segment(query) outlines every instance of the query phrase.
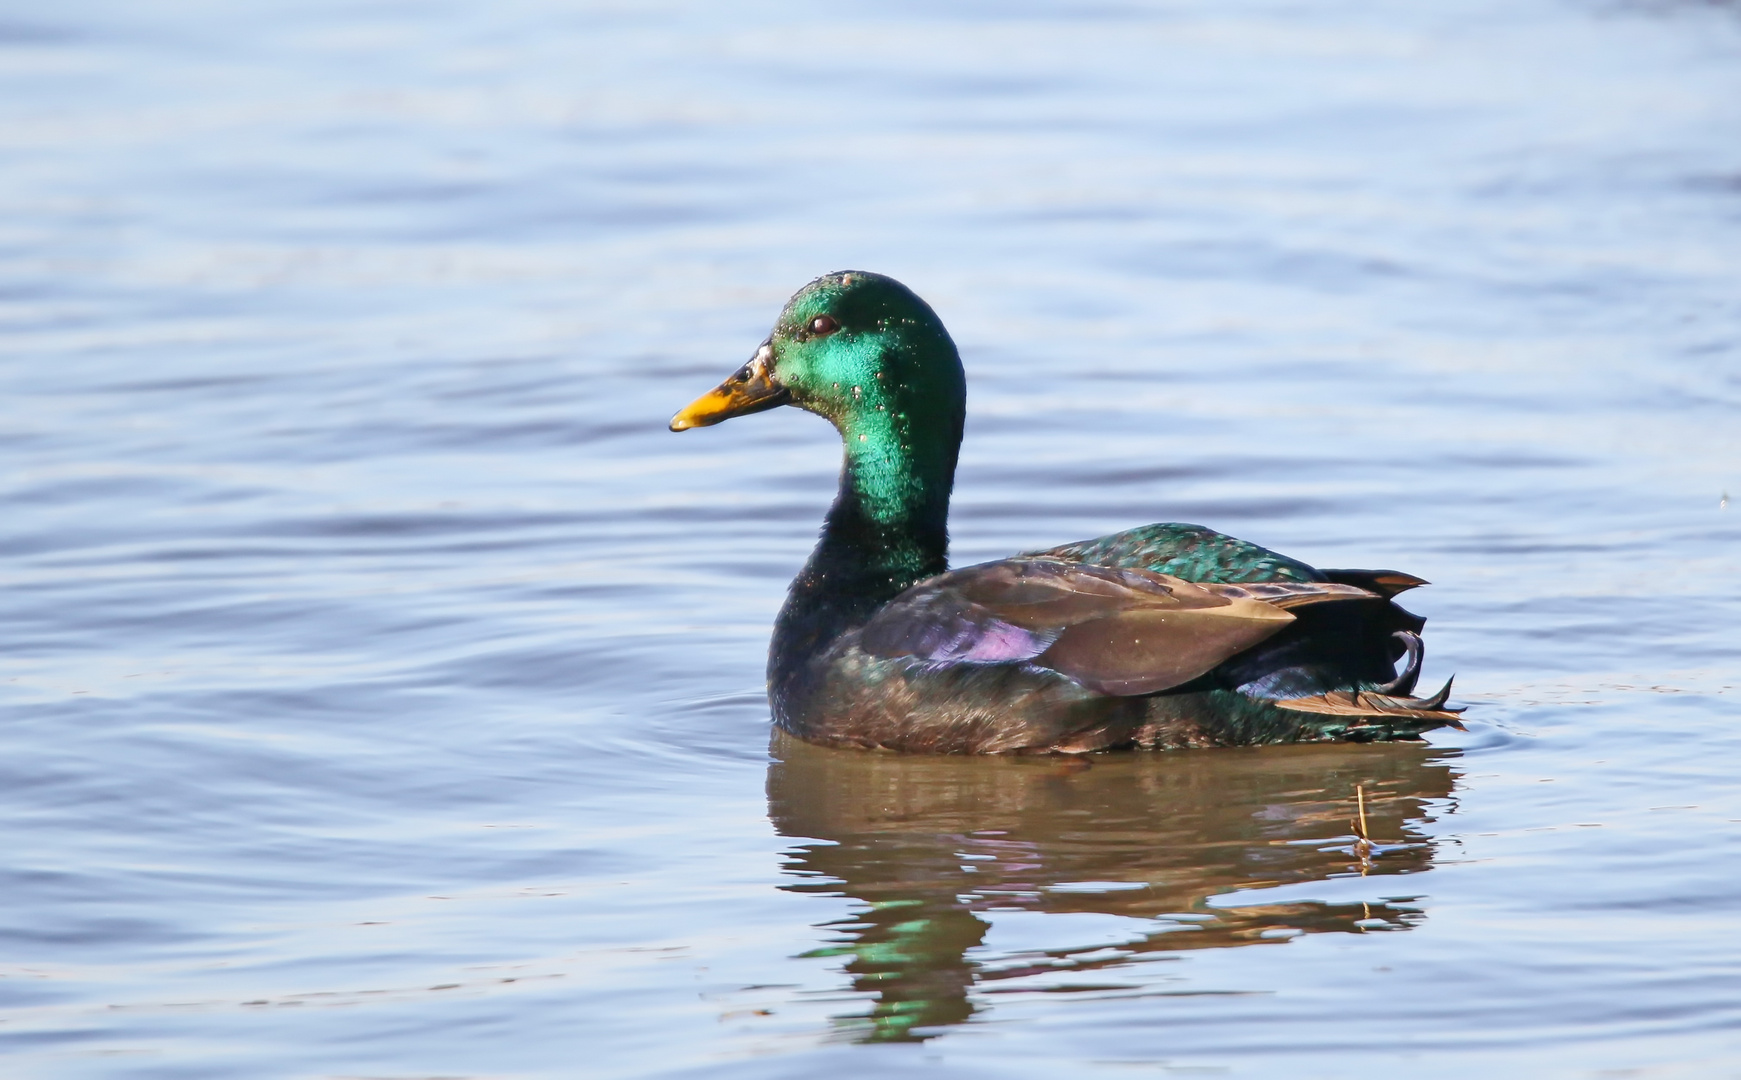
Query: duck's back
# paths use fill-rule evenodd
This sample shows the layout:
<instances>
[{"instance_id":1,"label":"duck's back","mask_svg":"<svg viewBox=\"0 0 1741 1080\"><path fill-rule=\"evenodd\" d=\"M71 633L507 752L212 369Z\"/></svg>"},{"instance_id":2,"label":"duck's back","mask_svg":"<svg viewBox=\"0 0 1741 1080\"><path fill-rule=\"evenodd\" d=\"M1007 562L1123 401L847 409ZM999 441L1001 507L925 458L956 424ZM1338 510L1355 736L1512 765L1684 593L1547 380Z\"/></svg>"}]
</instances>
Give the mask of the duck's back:
<instances>
[{"instance_id":1,"label":"duck's back","mask_svg":"<svg viewBox=\"0 0 1741 1080\"><path fill-rule=\"evenodd\" d=\"M1233 584L1268 581L1314 582L1328 580L1324 574L1307 564L1249 542L1238 539L1200 525L1181 523L1156 523L1026 554L1031 556L1117 568L1146 570L1196 582Z\"/></svg>"}]
</instances>

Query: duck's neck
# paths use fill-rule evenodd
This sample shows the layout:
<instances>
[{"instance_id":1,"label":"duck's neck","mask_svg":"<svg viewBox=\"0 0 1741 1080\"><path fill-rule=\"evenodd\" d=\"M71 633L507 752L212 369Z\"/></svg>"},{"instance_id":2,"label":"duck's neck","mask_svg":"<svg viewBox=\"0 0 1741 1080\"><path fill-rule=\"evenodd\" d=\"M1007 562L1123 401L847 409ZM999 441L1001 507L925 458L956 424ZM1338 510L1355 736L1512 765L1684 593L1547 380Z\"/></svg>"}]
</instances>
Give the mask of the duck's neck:
<instances>
[{"instance_id":1,"label":"duck's neck","mask_svg":"<svg viewBox=\"0 0 1741 1080\"><path fill-rule=\"evenodd\" d=\"M840 634L862 624L880 607L913 583L943 572L947 567L947 515L961 431L958 415L940 431L918 427L933 437L929 443L913 441L909 414L885 409L837 419L846 449L838 494L825 520L820 541L793 584L776 624L770 651L769 677L776 683L828 646Z\"/></svg>"},{"instance_id":2,"label":"duck's neck","mask_svg":"<svg viewBox=\"0 0 1741 1080\"><path fill-rule=\"evenodd\" d=\"M879 453L872 443L854 443L850 434L839 490L825 519L821 537L800 579L827 592L847 591L875 609L912 584L947 569L947 515L955 462L953 452L946 461L923 462L906 453Z\"/></svg>"}]
</instances>

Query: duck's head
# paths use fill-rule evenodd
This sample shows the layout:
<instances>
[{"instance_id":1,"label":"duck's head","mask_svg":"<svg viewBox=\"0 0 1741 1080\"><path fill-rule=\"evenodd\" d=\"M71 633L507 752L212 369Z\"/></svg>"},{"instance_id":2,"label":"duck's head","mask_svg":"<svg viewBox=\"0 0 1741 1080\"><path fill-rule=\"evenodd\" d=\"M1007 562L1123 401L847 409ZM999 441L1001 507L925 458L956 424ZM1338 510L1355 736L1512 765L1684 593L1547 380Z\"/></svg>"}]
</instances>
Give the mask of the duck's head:
<instances>
[{"instance_id":1,"label":"duck's head","mask_svg":"<svg viewBox=\"0 0 1741 1080\"><path fill-rule=\"evenodd\" d=\"M715 389L695 400L671 419L670 429L681 431L788 404L825 417L843 433L850 457L861 459L867 455L907 459L947 447L948 472L952 472L965 408L965 379L955 346L931 307L901 283L882 275L857 270L826 274L805 286L787 302L771 333L746 364Z\"/></svg>"}]
</instances>

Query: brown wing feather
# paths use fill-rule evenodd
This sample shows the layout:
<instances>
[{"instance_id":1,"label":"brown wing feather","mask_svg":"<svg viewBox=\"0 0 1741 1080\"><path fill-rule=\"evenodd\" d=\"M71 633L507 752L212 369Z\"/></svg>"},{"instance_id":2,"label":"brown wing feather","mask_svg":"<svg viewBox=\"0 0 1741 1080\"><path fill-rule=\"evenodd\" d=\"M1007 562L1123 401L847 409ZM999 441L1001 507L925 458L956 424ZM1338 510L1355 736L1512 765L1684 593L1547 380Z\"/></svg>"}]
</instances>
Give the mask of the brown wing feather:
<instances>
[{"instance_id":1,"label":"brown wing feather","mask_svg":"<svg viewBox=\"0 0 1741 1080\"><path fill-rule=\"evenodd\" d=\"M1049 667L1099 692L1123 697L1151 693L1187 683L1295 621L1287 608L1334 600L1377 600L1374 594L1350 585L1320 582L1231 585L1196 583L1154 572L1036 558L1017 558L960 569L916 585L880 611L861 633L861 646L879 657L911 656L933 662L1033 662Z\"/></svg>"},{"instance_id":2,"label":"brown wing feather","mask_svg":"<svg viewBox=\"0 0 1741 1080\"><path fill-rule=\"evenodd\" d=\"M1331 582L1266 582L1229 585L1216 584L1201 586L1228 597L1244 597L1263 601L1273 606L1287 610L1321 602L1359 600L1374 601L1384 599L1377 593L1351 584Z\"/></svg>"},{"instance_id":3,"label":"brown wing feather","mask_svg":"<svg viewBox=\"0 0 1741 1080\"><path fill-rule=\"evenodd\" d=\"M1216 607L1194 608L1141 607L1069 627L1035 662L1058 671L1099 692L1122 696L1149 694L1177 686L1203 675L1225 660L1261 642L1295 620L1288 612L1259 601L1240 599Z\"/></svg>"}]
</instances>

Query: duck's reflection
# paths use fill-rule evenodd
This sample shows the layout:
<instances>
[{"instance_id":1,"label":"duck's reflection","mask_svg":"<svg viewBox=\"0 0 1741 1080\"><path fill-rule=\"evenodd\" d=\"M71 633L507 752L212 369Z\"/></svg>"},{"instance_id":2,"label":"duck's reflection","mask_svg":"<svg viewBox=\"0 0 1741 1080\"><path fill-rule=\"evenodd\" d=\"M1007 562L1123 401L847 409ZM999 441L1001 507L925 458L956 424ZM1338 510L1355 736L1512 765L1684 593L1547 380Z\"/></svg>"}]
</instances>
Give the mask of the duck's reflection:
<instances>
[{"instance_id":1,"label":"duck's reflection","mask_svg":"<svg viewBox=\"0 0 1741 1080\"><path fill-rule=\"evenodd\" d=\"M1419 828L1449 807L1455 752L1408 744L1303 746L1098 756L1087 766L1051 759L916 757L822 749L777 734L768 779L770 816L782 835L814 839L789 850L789 891L851 897L864 904L851 919L825 925L835 942L810 954L842 956L855 988L874 997L869 1011L839 1021L871 1041L923 1038L938 1026L962 1022L1000 990L1094 991L1137 985L1113 972L1148 954L1279 941L1301 933L1405 929L1424 916L1404 904L1281 903L1261 906L1210 906L1207 898L1228 892L1349 875L1411 874L1430 868L1433 852ZM1096 913L1128 917L1135 934L997 954L980 948L991 925L978 912ZM1367 856L1356 838L1357 788L1364 794L1367 834L1377 847Z\"/></svg>"}]
</instances>

